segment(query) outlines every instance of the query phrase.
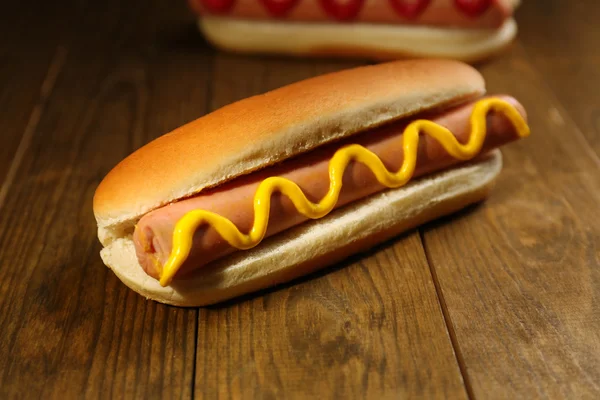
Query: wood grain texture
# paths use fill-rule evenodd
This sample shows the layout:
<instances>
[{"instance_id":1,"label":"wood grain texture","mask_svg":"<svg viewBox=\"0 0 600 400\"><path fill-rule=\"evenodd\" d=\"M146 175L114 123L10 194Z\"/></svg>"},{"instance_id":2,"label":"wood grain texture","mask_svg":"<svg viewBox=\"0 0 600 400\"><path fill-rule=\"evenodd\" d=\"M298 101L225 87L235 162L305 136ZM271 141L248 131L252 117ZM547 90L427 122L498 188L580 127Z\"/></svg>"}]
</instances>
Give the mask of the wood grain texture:
<instances>
[{"instance_id":1,"label":"wood grain texture","mask_svg":"<svg viewBox=\"0 0 600 400\"><path fill-rule=\"evenodd\" d=\"M0 109L0 136L1 140L0 151L0 207L7 189L4 185L11 165L20 146L24 148L27 144L27 137L23 139L24 133L34 129L47 98L51 91L54 78L61 66L61 61L64 57L64 51L61 47L61 28L68 18L46 3L34 11L34 7L20 7L15 2L4 6L0 16Z\"/></svg>"},{"instance_id":2,"label":"wood grain texture","mask_svg":"<svg viewBox=\"0 0 600 400\"><path fill-rule=\"evenodd\" d=\"M599 161L561 106L547 89L541 77L530 65L522 48L518 45L510 55L482 68L491 92L508 92L520 99L527 108L533 133L530 138L510 146L505 151L505 168L493 196L486 204L449 221L430 225L424 232L424 243L447 309L475 398L598 398L600 393L600 229L597 224L600 199Z\"/></svg>"},{"instance_id":3,"label":"wood grain texture","mask_svg":"<svg viewBox=\"0 0 600 400\"><path fill-rule=\"evenodd\" d=\"M108 396L137 398L192 397L197 311L171 308L147 301L125 287L101 262L95 224L92 213L92 196L97 185L110 168L141 144L205 112L207 103L209 51L189 48L191 24L181 25L187 14L184 3L165 11L163 2L113 2L96 3L82 7L64 65L18 170L0 216L0 332L0 398L104 398Z\"/></svg>"},{"instance_id":4,"label":"wood grain texture","mask_svg":"<svg viewBox=\"0 0 600 400\"><path fill-rule=\"evenodd\" d=\"M422 253L418 235L412 234L363 258L356 257L334 270L240 302L213 309L200 310L199 323L196 395L201 398L413 398L466 398L466 394L439 307L429 272Z\"/></svg>"},{"instance_id":5,"label":"wood grain texture","mask_svg":"<svg viewBox=\"0 0 600 400\"><path fill-rule=\"evenodd\" d=\"M199 310L195 395L199 398L413 398L466 398L465 390L418 234L412 233L364 257L356 257L336 268L287 285L221 306ZM317 74L352 66L346 62L304 62L273 58L265 60L225 55L216 57L212 108L218 107L238 99Z\"/></svg>"},{"instance_id":6,"label":"wood grain texture","mask_svg":"<svg viewBox=\"0 0 600 400\"><path fill-rule=\"evenodd\" d=\"M109 0L104 2L69 0L43 3L7 2L0 14L0 138L0 187L7 188L0 202L0 398L223 398L599 398L600 390L600 233L597 222L600 201L598 107L597 1L526 0L518 15L522 37L512 53L481 66L492 92L509 92L520 98L529 111L534 136L505 150L505 171L493 196L487 203L404 236L310 277L216 307L188 311L148 302L124 286L101 262L90 202L95 188L106 172L131 151L155 137L224 104L294 81L354 65L347 61L285 59L278 57L244 57L216 53L203 43L183 2ZM24 132L31 132L21 159L15 162L14 155ZM3 185L11 165L14 179Z\"/></svg>"},{"instance_id":7,"label":"wood grain texture","mask_svg":"<svg viewBox=\"0 0 600 400\"><path fill-rule=\"evenodd\" d=\"M600 41L600 31L597 27L600 10L600 2L593 0L572 1L547 0L543 1L525 1L518 15L520 24L520 38L533 65L542 74L544 81L558 97L571 117L577 124L596 153L600 156L600 107L598 101L598 93L600 93L600 53L597 48Z\"/></svg>"}]
</instances>

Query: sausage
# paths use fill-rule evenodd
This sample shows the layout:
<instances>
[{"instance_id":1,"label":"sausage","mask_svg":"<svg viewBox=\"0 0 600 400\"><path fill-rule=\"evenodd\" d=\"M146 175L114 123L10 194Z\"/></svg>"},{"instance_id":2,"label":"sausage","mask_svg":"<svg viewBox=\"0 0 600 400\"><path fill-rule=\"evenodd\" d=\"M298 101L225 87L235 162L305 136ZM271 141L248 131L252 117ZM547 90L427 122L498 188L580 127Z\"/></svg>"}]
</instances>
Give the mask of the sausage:
<instances>
[{"instance_id":1,"label":"sausage","mask_svg":"<svg viewBox=\"0 0 600 400\"><path fill-rule=\"evenodd\" d=\"M279 164L239 178L190 198L160 208L143 216L136 226L133 237L138 261L147 274L158 278L161 267L167 260L171 250L173 229L176 223L187 212L196 209L212 211L229 219L243 232L249 232L254 220L253 198L258 185L269 176L280 176L291 180L299 185L310 201L317 202L326 194L330 183L328 173L329 160L338 149L346 144L357 143L367 148L379 156L388 170L397 171L403 162L402 134L409 121L405 120L378 128L317 149ZM179 272L180 276L227 254L237 250L228 244L213 228L207 226L200 229L194 234L192 251ZM344 174L342 190L336 208L383 190L386 188L379 184L370 169L359 163L350 163ZM416 168L414 177L441 170L460 162L451 157L437 141L424 134L419 142ZM298 213L291 201L285 196L275 193L272 198L267 237L304 222L307 218ZM464 144L471 134L469 118L473 109L474 101L439 114L419 117L431 120L449 129ZM505 116L491 112L487 118L487 134L482 153L517 139L518 135ZM514 105L525 118L524 108L513 98L506 96L498 96Z\"/></svg>"},{"instance_id":2,"label":"sausage","mask_svg":"<svg viewBox=\"0 0 600 400\"><path fill-rule=\"evenodd\" d=\"M250 20L276 20L300 22L324 22L347 21L366 23L397 24L411 24L466 28L498 28L514 13L514 7L511 0L189 0L190 7L200 15L217 15Z\"/></svg>"}]
</instances>

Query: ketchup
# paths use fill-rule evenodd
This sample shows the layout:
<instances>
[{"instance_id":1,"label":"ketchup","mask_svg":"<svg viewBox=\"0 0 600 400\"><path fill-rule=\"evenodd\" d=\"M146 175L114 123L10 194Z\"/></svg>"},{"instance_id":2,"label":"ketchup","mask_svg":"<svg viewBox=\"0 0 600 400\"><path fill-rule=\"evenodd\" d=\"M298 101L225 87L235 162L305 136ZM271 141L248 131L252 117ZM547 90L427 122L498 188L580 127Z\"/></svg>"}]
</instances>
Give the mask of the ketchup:
<instances>
[{"instance_id":1,"label":"ketchup","mask_svg":"<svg viewBox=\"0 0 600 400\"><path fill-rule=\"evenodd\" d=\"M471 17L477 17L484 13L489 8L491 4L491 0L454 0L456 6L466 14Z\"/></svg>"},{"instance_id":2,"label":"ketchup","mask_svg":"<svg viewBox=\"0 0 600 400\"><path fill-rule=\"evenodd\" d=\"M417 17L427 8L431 1L432 0L389 0L392 6L396 11L400 15L408 19L413 19Z\"/></svg>"},{"instance_id":3,"label":"ketchup","mask_svg":"<svg viewBox=\"0 0 600 400\"><path fill-rule=\"evenodd\" d=\"M363 6L365 0L319 0L320 4L327 14L336 19L344 21L354 19L359 13Z\"/></svg>"},{"instance_id":4,"label":"ketchup","mask_svg":"<svg viewBox=\"0 0 600 400\"><path fill-rule=\"evenodd\" d=\"M206 8L211 12L217 14L222 14L227 13L233 6L236 0L201 0Z\"/></svg>"},{"instance_id":5,"label":"ketchup","mask_svg":"<svg viewBox=\"0 0 600 400\"><path fill-rule=\"evenodd\" d=\"M300 0L261 0L262 3L272 16L281 17L287 14L291 9L295 7Z\"/></svg>"}]
</instances>

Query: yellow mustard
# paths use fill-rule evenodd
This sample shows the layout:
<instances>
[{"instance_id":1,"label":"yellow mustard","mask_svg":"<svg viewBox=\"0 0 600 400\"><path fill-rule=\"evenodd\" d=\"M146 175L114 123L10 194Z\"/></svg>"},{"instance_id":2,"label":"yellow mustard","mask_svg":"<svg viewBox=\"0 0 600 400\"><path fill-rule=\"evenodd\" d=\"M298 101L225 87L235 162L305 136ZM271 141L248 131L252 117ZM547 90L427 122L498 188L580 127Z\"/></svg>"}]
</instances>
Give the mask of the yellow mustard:
<instances>
[{"instance_id":1,"label":"yellow mustard","mask_svg":"<svg viewBox=\"0 0 600 400\"><path fill-rule=\"evenodd\" d=\"M269 220L271 196L275 192L280 192L290 199L301 214L311 219L322 218L333 210L338 200L346 167L352 161L363 163L374 173L379 183L389 188L397 188L406 184L411 178L415 170L420 133L424 133L436 139L453 158L466 161L473 158L481 151L487 131L486 116L492 110L503 113L511 122L520 137L527 137L531 132L526 122L513 105L498 98L487 98L477 102L470 117L471 133L468 143L462 145L448 129L429 120L415 120L407 126L403 134L404 159L400 170L395 173L389 172L377 155L360 145L352 144L339 149L330 160L329 167L330 186L327 194L317 203L310 202L296 183L282 177L270 177L261 182L254 196L254 225L248 234L242 233L230 220L212 212L201 210L194 210L187 213L177 222L173 234L172 251L162 270L160 281L161 286L167 286L190 253L194 233L202 224L209 224L232 246L241 250L249 249L259 244L264 238Z\"/></svg>"}]
</instances>

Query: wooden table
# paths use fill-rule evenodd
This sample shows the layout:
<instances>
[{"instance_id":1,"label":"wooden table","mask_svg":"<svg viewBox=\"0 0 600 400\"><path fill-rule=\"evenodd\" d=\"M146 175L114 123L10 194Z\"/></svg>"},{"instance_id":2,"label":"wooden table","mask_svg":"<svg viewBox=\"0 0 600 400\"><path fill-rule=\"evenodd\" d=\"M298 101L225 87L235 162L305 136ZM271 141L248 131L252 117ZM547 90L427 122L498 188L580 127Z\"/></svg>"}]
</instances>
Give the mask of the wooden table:
<instances>
[{"instance_id":1,"label":"wooden table","mask_svg":"<svg viewBox=\"0 0 600 400\"><path fill-rule=\"evenodd\" d=\"M220 306L197 309L171 308L146 300L126 288L101 262L91 206L93 192L104 175L123 157L151 139L229 102L311 76L356 65L360 62L243 57L216 52L201 40L183 1L54 1L46 3L9 2L0 15L0 267L0 398L154 397L181 398L396 398L400 397L495 398L600 398L600 106L599 1L525 0L518 14L522 34L512 50L503 57L478 66L487 79L490 92L509 92L526 104L534 136L505 148L505 167L493 197L488 202L406 234L328 270L287 285Z\"/></svg>"}]
</instances>

